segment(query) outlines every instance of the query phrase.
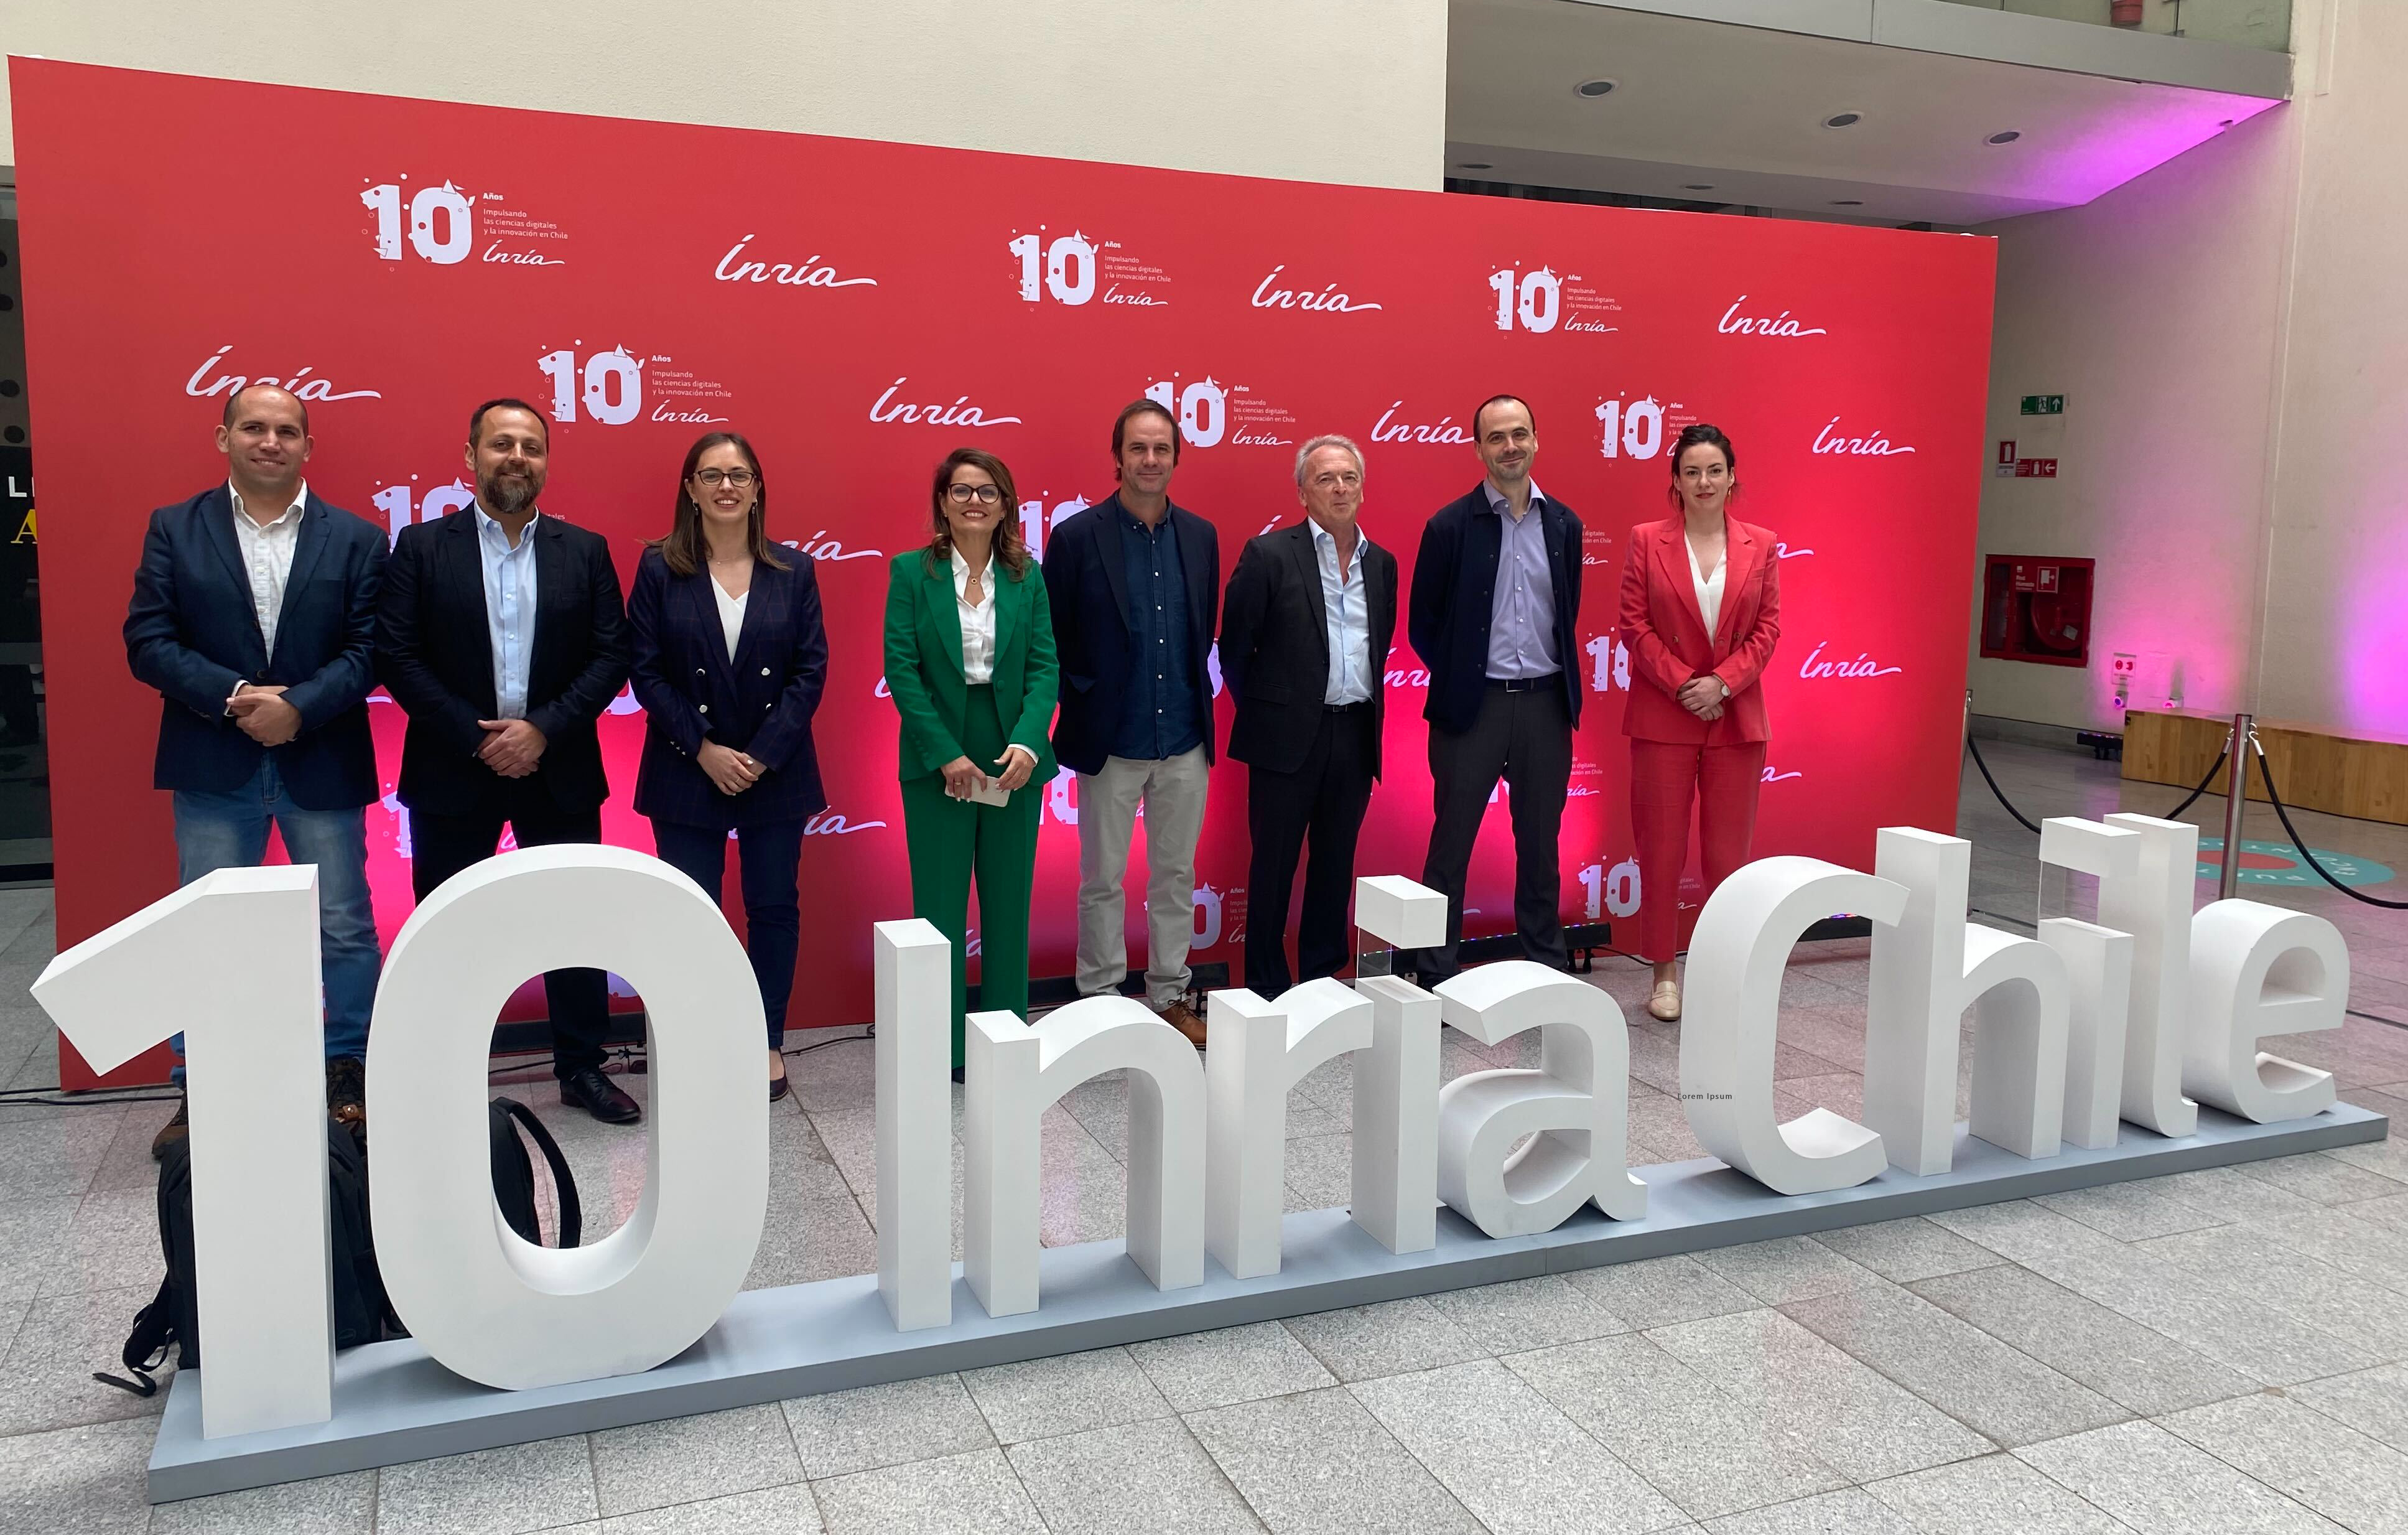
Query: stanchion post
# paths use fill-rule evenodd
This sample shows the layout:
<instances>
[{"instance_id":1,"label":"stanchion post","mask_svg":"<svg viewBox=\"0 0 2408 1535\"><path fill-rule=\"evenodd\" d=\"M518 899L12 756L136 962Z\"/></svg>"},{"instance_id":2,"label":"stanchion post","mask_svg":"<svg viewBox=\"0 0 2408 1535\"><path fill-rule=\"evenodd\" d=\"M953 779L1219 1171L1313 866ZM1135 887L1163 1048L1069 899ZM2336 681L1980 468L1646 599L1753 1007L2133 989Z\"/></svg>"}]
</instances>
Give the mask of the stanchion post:
<instances>
[{"instance_id":1,"label":"stanchion post","mask_svg":"<svg viewBox=\"0 0 2408 1535\"><path fill-rule=\"evenodd\" d=\"M2230 898L2235 895L2240 867L2242 839L2246 796L2246 772L2249 752L2254 736L2254 715L2245 712L2235 715L2227 754L2227 798L2222 861L2218 884L2219 898Z\"/></svg>"}]
</instances>

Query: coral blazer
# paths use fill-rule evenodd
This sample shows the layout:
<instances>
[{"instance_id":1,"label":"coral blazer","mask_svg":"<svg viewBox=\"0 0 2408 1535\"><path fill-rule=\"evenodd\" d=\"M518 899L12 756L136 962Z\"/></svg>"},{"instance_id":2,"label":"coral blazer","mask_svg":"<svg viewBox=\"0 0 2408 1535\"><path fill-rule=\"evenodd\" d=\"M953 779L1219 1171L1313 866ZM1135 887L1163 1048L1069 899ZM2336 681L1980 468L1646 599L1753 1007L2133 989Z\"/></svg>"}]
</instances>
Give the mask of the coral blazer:
<instances>
[{"instance_id":1,"label":"coral blazer","mask_svg":"<svg viewBox=\"0 0 2408 1535\"><path fill-rule=\"evenodd\" d=\"M1628 647L1632 680L1624 722L1626 736L1672 743L1716 745L1768 740L1769 720L1759 681L1779 636L1778 542L1770 529L1727 517L1724 595L1714 635L1707 634L1685 547L1684 519L1675 517L1633 527L1627 543L1622 577L1619 619L1622 642ZM1711 671L1731 689L1719 720L1705 722L1683 708L1675 696L1682 684Z\"/></svg>"}]
</instances>

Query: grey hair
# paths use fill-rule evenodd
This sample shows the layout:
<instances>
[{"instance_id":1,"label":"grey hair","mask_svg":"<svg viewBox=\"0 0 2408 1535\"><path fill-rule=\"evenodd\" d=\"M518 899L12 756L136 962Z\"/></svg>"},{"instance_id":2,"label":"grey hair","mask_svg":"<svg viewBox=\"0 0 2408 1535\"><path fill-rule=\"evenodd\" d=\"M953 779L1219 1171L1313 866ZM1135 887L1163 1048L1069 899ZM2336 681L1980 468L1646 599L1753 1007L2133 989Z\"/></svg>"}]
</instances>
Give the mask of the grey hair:
<instances>
[{"instance_id":1,"label":"grey hair","mask_svg":"<svg viewBox=\"0 0 2408 1535\"><path fill-rule=\"evenodd\" d=\"M1304 469L1312 455L1322 448L1340 447L1353 455L1359 478L1369 479L1363 452L1353 440L1342 435L1326 434L1312 438L1300 447L1296 457L1294 473L1297 485L1300 492L1304 483Z\"/></svg>"}]
</instances>

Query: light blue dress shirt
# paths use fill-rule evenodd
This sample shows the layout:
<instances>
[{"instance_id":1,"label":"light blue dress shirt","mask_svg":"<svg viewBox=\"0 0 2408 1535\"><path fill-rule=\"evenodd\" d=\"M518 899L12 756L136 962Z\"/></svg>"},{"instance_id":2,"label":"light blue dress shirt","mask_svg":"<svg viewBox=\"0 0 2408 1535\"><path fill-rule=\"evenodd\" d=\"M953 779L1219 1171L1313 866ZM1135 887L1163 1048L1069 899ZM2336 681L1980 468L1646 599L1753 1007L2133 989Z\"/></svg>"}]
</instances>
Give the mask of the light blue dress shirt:
<instances>
[{"instance_id":1,"label":"light blue dress shirt","mask_svg":"<svg viewBox=\"0 0 2408 1535\"><path fill-rule=\"evenodd\" d=\"M1542 508L1546 498L1532 481L1525 514L1517 521L1511 514L1509 502L1494 484L1484 481L1488 505L1500 523L1500 550L1494 588L1486 677L1506 680L1536 679L1561 672L1555 632L1555 596L1545 541Z\"/></svg>"},{"instance_id":2,"label":"light blue dress shirt","mask_svg":"<svg viewBox=\"0 0 2408 1535\"><path fill-rule=\"evenodd\" d=\"M1371 695L1370 630L1364 565L1370 540L1357 529L1357 543L1344 579L1340 578L1335 537L1317 523L1310 524L1319 572L1330 662L1324 704L1333 706L1369 701Z\"/></svg>"},{"instance_id":3,"label":"light blue dress shirt","mask_svg":"<svg viewBox=\"0 0 2408 1535\"><path fill-rule=\"evenodd\" d=\"M479 505L474 507L494 671L497 718L525 719L529 686L529 667L537 612L537 571L534 544L539 512L523 529L516 548L510 546L506 530Z\"/></svg>"}]
</instances>

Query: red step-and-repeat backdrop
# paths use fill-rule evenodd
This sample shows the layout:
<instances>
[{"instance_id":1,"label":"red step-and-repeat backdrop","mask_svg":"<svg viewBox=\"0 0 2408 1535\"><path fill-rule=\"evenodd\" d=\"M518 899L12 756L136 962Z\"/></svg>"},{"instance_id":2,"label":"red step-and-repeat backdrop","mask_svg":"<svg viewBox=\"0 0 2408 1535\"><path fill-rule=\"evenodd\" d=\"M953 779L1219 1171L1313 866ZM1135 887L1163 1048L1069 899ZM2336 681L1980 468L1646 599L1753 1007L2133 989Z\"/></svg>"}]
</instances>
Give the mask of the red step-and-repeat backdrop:
<instances>
[{"instance_id":1,"label":"red step-and-repeat backdrop","mask_svg":"<svg viewBox=\"0 0 2408 1535\"><path fill-rule=\"evenodd\" d=\"M1667 447L1685 423L1713 421L1739 449L1742 514L1782 538L1784 631L1766 679L1774 730L1756 847L1865 866L1878 825L1952 825L1991 306L1993 246L1975 237L1285 182L781 134L521 111L17 60L12 64L36 435L61 944L79 940L165 894L175 883L168 798L149 786L158 699L127 674L120 630L148 512L222 478L211 434L226 395L246 380L280 380L311 407L313 490L390 529L462 508L465 421L480 399L516 394L548 410L554 438L544 510L605 532L626 578L645 538L666 532L682 450L706 429L748 433L771 485L770 535L816 557L833 656L817 737L831 802L805 842L798 1026L860 1022L871 1011L869 923L910 913L891 713L880 675L885 556L925 539L929 472L953 445L986 447L1014 468L1028 541L1112 488L1109 428L1121 405L1148 395L1176 410L1187 438L1172 494L1218 525L1227 571L1244 539L1301 516L1291 477L1296 444L1323 431L1353 436L1368 456L1365 530L1410 567L1425 517L1478 481L1471 409L1500 390L1532 402L1541 444L1535 478L1586 524L1580 668L1589 691L1562 840L1566 916L1610 920L1636 910L1620 701L1631 681L1615 618L1618 568L1631 525L1666 515ZM1386 762L1362 844L1362 871L1418 873L1431 818L1420 667L1398 628ZM1238 964L1246 920L1245 771L1218 770L1199 859L1197 957ZM1074 946L1077 793L1071 778L1049 785L1035 901L1035 973L1068 974ZM392 794L404 721L380 693L371 703L387 796L366 813L379 919L389 939L410 911L408 815ZM644 719L624 693L600 726L613 785L605 835L649 851L650 826L628 808ZM1466 932L1511 931L1511 850L1500 801L1472 871ZM1133 867L1130 937L1141 952L1141 869ZM93 1080L64 1049L69 1084Z\"/></svg>"}]
</instances>

